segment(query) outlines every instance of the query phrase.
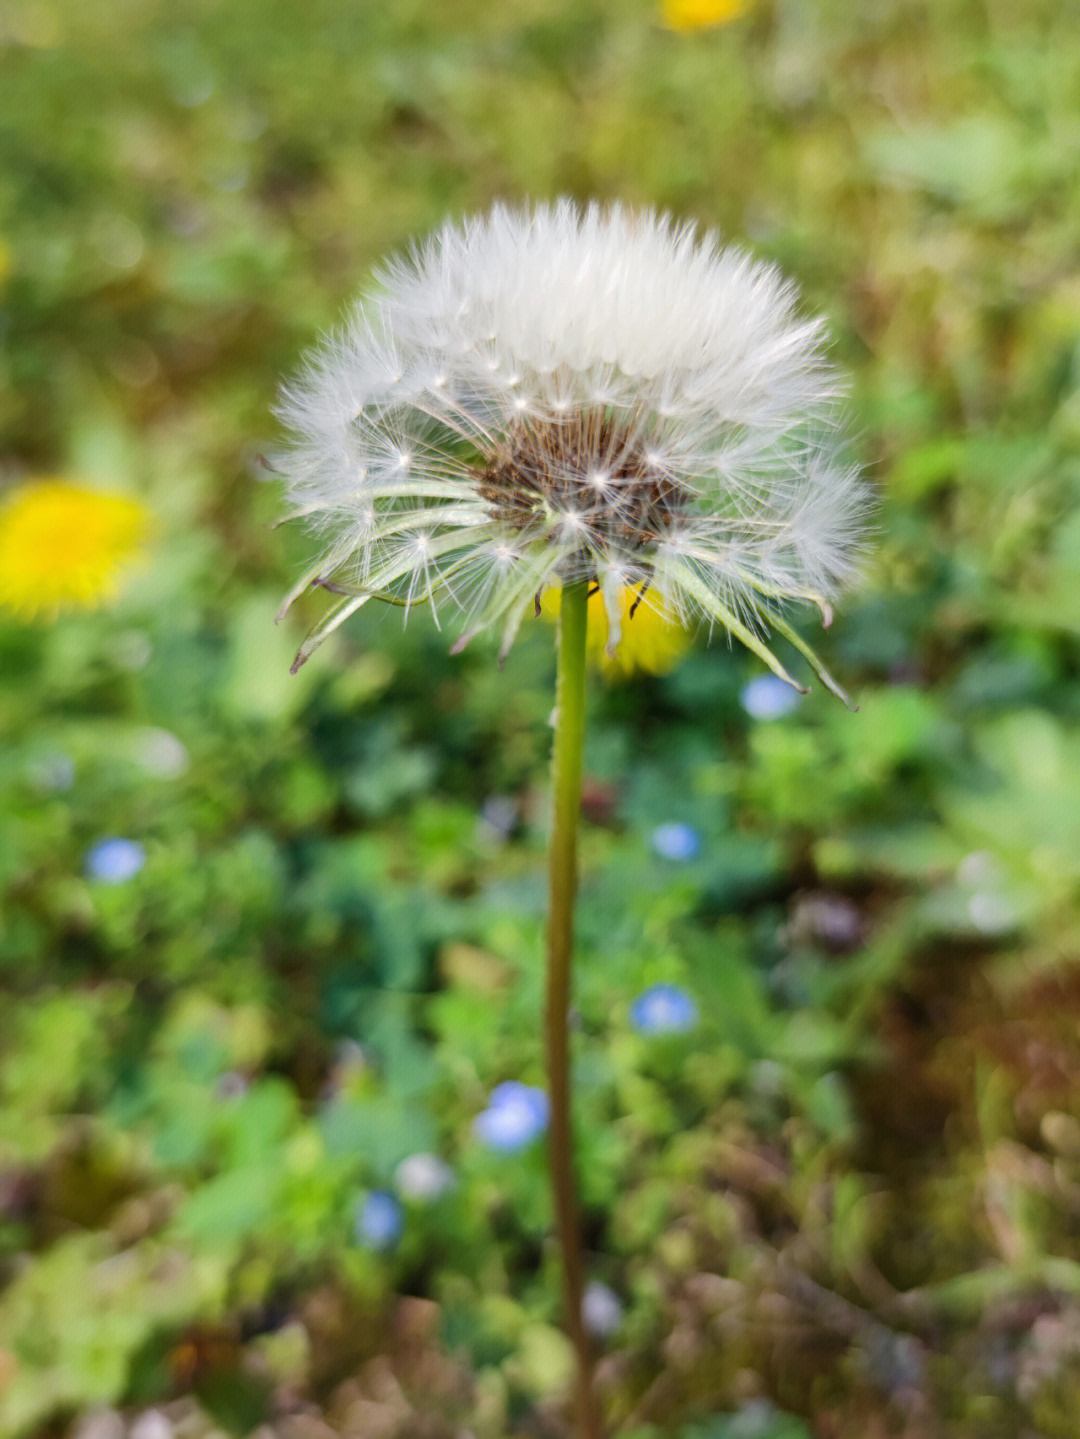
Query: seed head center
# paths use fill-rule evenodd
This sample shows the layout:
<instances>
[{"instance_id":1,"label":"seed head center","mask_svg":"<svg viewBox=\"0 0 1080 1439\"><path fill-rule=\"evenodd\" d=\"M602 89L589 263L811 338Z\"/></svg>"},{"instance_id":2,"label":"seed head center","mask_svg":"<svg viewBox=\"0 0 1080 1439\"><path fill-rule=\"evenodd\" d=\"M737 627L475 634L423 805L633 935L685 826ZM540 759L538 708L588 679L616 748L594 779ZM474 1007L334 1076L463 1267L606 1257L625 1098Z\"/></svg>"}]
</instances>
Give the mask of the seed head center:
<instances>
[{"instance_id":1,"label":"seed head center","mask_svg":"<svg viewBox=\"0 0 1080 1439\"><path fill-rule=\"evenodd\" d=\"M560 528L571 529L588 550L647 549L663 537L689 501L690 491L666 474L641 436L620 426L610 415L595 410L532 423L520 422L509 427L494 450L476 468L476 492L488 505L491 518L518 532L533 531L540 537Z\"/></svg>"}]
</instances>

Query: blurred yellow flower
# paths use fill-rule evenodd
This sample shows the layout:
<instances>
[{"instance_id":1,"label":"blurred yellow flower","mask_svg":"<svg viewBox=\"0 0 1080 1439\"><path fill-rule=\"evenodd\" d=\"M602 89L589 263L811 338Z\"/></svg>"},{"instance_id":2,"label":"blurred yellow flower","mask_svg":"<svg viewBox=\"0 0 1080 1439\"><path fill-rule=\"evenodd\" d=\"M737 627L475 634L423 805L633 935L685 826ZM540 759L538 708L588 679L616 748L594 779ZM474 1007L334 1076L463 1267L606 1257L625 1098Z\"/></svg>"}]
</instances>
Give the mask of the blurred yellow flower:
<instances>
[{"instance_id":1,"label":"blurred yellow flower","mask_svg":"<svg viewBox=\"0 0 1080 1439\"><path fill-rule=\"evenodd\" d=\"M2 238L0 238L0 285L6 280L11 268L11 253L9 248Z\"/></svg>"},{"instance_id":2,"label":"blurred yellow flower","mask_svg":"<svg viewBox=\"0 0 1080 1439\"><path fill-rule=\"evenodd\" d=\"M685 33L723 25L738 18L752 8L754 0L662 0L662 22L668 29Z\"/></svg>"},{"instance_id":3,"label":"blurred yellow flower","mask_svg":"<svg viewBox=\"0 0 1080 1439\"><path fill-rule=\"evenodd\" d=\"M621 597L622 632L620 641L613 655L607 653L609 629L605 607L599 591L589 597L588 611L587 653L589 659L608 679L624 679L639 671L655 674L665 673L674 667L689 647L692 635L661 600L648 593L638 604L639 588L625 587ZM557 586L545 589L540 602L541 614L553 622L559 615L561 591Z\"/></svg>"},{"instance_id":4,"label":"blurred yellow flower","mask_svg":"<svg viewBox=\"0 0 1080 1439\"><path fill-rule=\"evenodd\" d=\"M0 606L25 617L50 616L68 608L91 608L116 593L124 567L133 557L147 528L148 514L140 504L123 496L92 491L62 480L47 479L23 484L0 505Z\"/></svg>"}]
</instances>

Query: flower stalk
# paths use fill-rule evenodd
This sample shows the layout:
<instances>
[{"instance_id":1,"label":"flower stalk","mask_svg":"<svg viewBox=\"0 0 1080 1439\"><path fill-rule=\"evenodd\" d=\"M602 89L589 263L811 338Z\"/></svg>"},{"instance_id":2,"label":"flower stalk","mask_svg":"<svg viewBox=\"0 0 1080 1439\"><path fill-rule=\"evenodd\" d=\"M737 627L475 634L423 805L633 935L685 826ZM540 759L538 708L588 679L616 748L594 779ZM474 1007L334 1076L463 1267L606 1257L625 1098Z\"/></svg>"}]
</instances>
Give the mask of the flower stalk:
<instances>
[{"instance_id":1,"label":"flower stalk","mask_svg":"<svg viewBox=\"0 0 1080 1439\"><path fill-rule=\"evenodd\" d=\"M562 1269L567 1328L577 1357L577 1418L583 1439L600 1439L603 1433L594 1390L592 1352L582 1313L583 1273L580 1214L574 1174L570 1096L569 1023L573 938L573 918L577 876L577 837L580 802L585 713L585 668L589 586L585 580L563 586L560 607L552 779L553 791L553 824L549 860L549 900L547 950L546 1052L551 1110L549 1136L551 1175Z\"/></svg>"}]
</instances>

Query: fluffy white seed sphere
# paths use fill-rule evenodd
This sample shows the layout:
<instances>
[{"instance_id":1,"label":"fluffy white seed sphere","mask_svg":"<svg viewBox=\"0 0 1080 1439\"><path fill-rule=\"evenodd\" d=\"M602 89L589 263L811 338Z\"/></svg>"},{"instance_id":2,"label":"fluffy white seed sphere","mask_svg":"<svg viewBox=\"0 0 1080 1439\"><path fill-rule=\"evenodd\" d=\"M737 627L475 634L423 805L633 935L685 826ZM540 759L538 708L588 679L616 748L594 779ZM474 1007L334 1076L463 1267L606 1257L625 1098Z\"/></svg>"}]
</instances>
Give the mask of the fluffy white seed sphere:
<instances>
[{"instance_id":1,"label":"fluffy white seed sphere","mask_svg":"<svg viewBox=\"0 0 1080 1439\"><path fill-rule=\"evenodd\" d=\"M862 533L867 494L852 467L839 459L836 402L841 386L824 353L820 323L799 314L795 289L772 267L655 213L564 202L531 208L497 207L486 216L448 225L376 274L377 287L284 392L279 413L295 437L284 461L291 506L324 540L324 555L292 593L318 582L346 597L301 649L298 664L339 621L372 596L432 604L437 620L447 600L460 615L461 644L478 630L498 623L506 649L534 597L549 584L585 579L601 587L611 620L611 644L618 644L622 588L631 584L690 620L719 624L790 679L760 638L769 623L779 628L822 670L779 612L785 600L813 600L828 619L830 600L852 577Z\"/></svg>"}]
</instances>

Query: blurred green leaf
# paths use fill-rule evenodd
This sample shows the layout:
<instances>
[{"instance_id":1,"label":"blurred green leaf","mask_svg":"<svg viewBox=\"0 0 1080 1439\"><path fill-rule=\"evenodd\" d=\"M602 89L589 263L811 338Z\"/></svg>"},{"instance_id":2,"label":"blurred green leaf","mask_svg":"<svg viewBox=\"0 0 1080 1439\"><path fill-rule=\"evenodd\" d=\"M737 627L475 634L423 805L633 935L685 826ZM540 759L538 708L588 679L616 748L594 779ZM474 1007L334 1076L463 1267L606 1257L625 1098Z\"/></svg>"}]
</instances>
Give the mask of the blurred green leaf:
<instances>
[{"instance_id":1,"label":"blurred green leaf","mask_svg":"<svg viewBox=\"0 0 1080 1439\"><path fill-rule=\"evenodd\" d=\"M371 1183L386 1185L390 1182L395 1166L412 1154L429 1152L436 1147L436 1132L431 1118L420 1109L387 1096L365 1100L339 1099L327 1106L319 1120L319 1128L328 1155L347 1161Z\"/></svg>"}]
</instances>

